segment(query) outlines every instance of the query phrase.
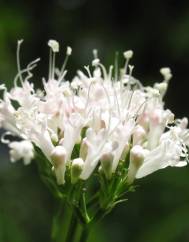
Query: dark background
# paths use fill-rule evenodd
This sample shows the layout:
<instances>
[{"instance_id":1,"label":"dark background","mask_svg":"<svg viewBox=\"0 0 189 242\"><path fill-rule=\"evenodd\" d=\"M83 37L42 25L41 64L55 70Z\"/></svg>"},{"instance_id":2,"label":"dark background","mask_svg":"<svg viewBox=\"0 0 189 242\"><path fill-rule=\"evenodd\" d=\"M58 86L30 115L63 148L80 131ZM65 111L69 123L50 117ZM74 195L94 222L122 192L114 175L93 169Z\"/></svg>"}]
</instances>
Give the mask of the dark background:
<instances>
[{"instance_id":1,"label":"dark background","mask_svg":"<svg viewBox=\"0 0 189 242\"><path fill-rule=\"evenodd\" d=\"M21 53L23 66L40 55L42 59L35 73L34 81L37 86L41 86L41 76L47 76L48 60L48 49L46 45L49 38L57 39L61 44L61 54L57 61L59 62L63 59L67 44L73 47L73 55L68 65L70 72L68 76L72 77L77 69L91 62L93 48L97 48L102 61L107 65L113 63L115 51L119 50L121 52L128 49L133 49L135 54L132 62L135 66L134 75L147 85L162 79L159 73L160 66L170 66L174 76L170 83L169 89L165 99L167 107L171 109L179 118L185 116L189 117L188 96L189 79L188 75L189 65L189 1L148 0L128 1L98 0L94 1L84 0L46 0L41 1L31 0L0 0L0 80L10 86L16 73L16 63L15 58L17 39L25 39ZM179 168L170 168L157 172L137 182L139 186L136 193L129 194L128 202L120 206L97 227L93 231L89 242L185 242L189 241L189 167ZM49 242L51 220L54 208L52 199L48 191L39 178L35 164L25 167L21 163L9 164L8 149L1 144L0 155L0 242Z\"/></svg>"}]
</instances>

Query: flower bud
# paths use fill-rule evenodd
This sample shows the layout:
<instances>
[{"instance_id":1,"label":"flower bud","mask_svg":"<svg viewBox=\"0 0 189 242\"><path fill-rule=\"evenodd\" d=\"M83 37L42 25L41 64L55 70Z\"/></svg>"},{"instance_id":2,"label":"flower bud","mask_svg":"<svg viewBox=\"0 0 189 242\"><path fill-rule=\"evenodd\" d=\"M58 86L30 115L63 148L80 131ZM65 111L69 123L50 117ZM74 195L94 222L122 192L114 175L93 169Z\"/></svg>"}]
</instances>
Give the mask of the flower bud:
<instances>
[{"instance_id":1,"label":"flower bud","mask_svg":"<svg viewBox=\"0 0 189 242\"><path fill-rule=\"evenodd\" d=\"M66 155L66 151L64 147L62 146L56 146L53 150L51 154L52 163L53 163L55 174L57 179L57 183L60 184L64 184L65 181L64 178L66 167L66 159L65 161Z\"/></svg>"},{"instance_id":2,"label":"flower bud","mask_svg":"<svg viewBox=\"0 0 189 242\"><path fill-rule=\"evenodd\" d=\"M83 159L79 158L77 158L72 161L71 172L71 183L74 184L78 181L80 175L83 169L84 163Z\"/></svg>"},{"instance_id":3,"label":"flower bud","mask_svg":"<svg viewBox=\"0 0 189 242\"><path fill-rule=\"evenodd\" d=\"M102 169L107 179L110 180L112 175L112 171L113 157L112 153L108 152L110 153L106 153L102 155L100 159L101 163Z\"/></svg>"},{"instance_id":4,"label":"flower bud","mask_svg":"<svg viewBox=\"0 0 189 242\"><path fill-rule=\"evenodd\" d=\"M128 142L126 143L120 158L121 160L125 160L129 152L130 146L130 144Z\"/></svg>"},{"instance_id":5,"label":"flower bud","mask_svg":"<svg viewBox=\"0 0 189 242\"><path fill-rule=\"evenodd\" d=\"M133 136L133 145L141 144L144 140L146 135L146 132L142 126L138 125L137 125L134 131Z\"/></svg>"},{"instance_id":6,"label":"flower bud","mask_svg":"<svg viewBox=\"0 0 189 242\"><path fill-rule=\"evenodd\" d=\"M128 170L128 183L130 184L134 181L135 177L136 174L138 170L142 164L146 155L147 151L148 150L143 149L143 147L139 145L135 145L130 151L130 162Z\"/></svg>"}]
</instances>

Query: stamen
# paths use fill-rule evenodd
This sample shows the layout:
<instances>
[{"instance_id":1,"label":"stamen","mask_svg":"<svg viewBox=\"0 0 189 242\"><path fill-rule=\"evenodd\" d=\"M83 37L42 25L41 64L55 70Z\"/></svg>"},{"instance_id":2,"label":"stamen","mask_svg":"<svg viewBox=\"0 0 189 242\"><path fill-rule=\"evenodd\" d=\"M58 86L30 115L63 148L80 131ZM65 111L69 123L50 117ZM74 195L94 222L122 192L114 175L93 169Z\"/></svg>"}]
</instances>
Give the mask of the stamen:
<instances>
[{"instance_id":1,"label":"stamen","mask_svg":"<svg viewBox=\"0 0 189 242\"><path fill-rule=\"evenodd\" d=\"M10 135L13 136L13 133L9 131L8 131L6 132L3 134L2 134L1 138L1 142L4 144L9 144L11 141L5 137Z\"/></svg>"},{"instance_id":2,"label":"stamen","mask_svg":"<svg viewBox=\"0 0 189 242\"><path fill-rule=\"evenodd\" d=\"M108 78L108 76L105 66L101 64L99 59L94 59L92 62L92 66L98 67L97 66L101 67L104 78L106 81Z\"/></svg>"},{"instance_id":3,"label":"stamen","mask_svg":"<svg viewBox=\"0 0 189 242\"><path fill-rule=\"evenodd\" d=\"M163 75L164 79L164 81L168 82L172 77L171 69L168 67L164 67L160 69L160 73Z\"/></svg>"},{"instance_id":4,"label":"stamen","mask_svg":"<svg viewBox=\"0 0 189 242\"><path fill-rule=\"evenodd\" d=\"M112 64L109 68L108 79L110 82L112 79L112 74L114 66L113 68Z\"/></svg>"},{"instance_id":5,"label":"stamen","mask_svg":"<svg viewBox=\"0 0 189 242\"><path fill-rule=\"evenodd\" d=\"M23 39L19 40L18 39L17 46L16 58L17 62L17 69L21 83L23 83L23 79L21 70L20 61L20 48L23 41Z\"/></svg>"},{"instance_id":6,"label":"stamen","mask_svg":"<svg viewBox=\"0 0 189 242\"><path fill-rule=\"evenodd\" d=\"M129 51L125 51L123 54L126 60L124 68L125 70L125 74L127 74L127 70L130 59L133 57L133 51L131 50L127 50Z\"/></svg>"},{"instance_id":7,"label":"stamen","mask_svg":"<svg viewBox=\"0 0 189 242\"><path fill-rule=\"evenodd\" d=\"M48 43L49 48L50 46L49 61L49 80L54 80L55 64L55 55L58 51L59 53L59 43L55 40L49 40Z\"/></svg>"},{"instance_id":8,"label":"stamen","mask_svg":"<svg viewBox=\"0 0 189 242\"><path fill-rule=\"evenodd\" d=\"M130 65L128 66L129 68L129 80L130 82L130 78L131 78L134 67L134 65Z\"/></svg>"},{"instance_id":9,"label":"stamen","mask_svg":"<svg viewBox=\"0 0 189 242\"><path fill-rule=\"evenodd\" d=\"M26 70L27 68L28 75L25 79L25 81L28 81L31 77L32 79L33 73L29 72L36 67L38 62L40 61L40 58L37 58L37 59L28 64Z\"/></svg>"},{"instance_id":10,"label":"stamen","mask_svg":"<svg viewBox=\"0 0 189 242\"><path fill-rule=\"evenodd\" d=\"M84 66L84 67L86 70L89 76L89 78L93 78L92 77L89 66Z\"/></svg>"},{"instance_id":11,"label":"stamen","mask_svg":"<svg viewBox=\"0 0 189 242\"><path fill-rule=\"evenodd\" d=\"M71 56L72 51L71 47L68 46L67 48L65 60L64 61L59 75L58 82L61 82L63 80L63 76L66 76L64 74L67 63L69 59L70 54Z\"/></svg>"},{"instance_id":12,"label":"stamen","mask_svg":"<svg viewBox=\"0 0 189 242\"><path fill-rule=\"evenodd\" d=\"M93 53L94 59L98 59L98 50L97 49L93 49Z\"/></svg>"},{"instance_id":13,"label":"stamen","mask_svg":"<svg viewBox=\"0 0 189 242\"><path fill-rule=\"evenodd\" d=\"M17 74L14 79L14 84L16 88L17 86L17 82L20 77L20 75L26 72L30 73L30 75L31 75L30 71L34 69L37 65L38 64L33 64L35 65L30 66L32 65L28 66L26 66L28 67L22 70L18 73ZM28 77L26 77L26 80L28 80ZM23 80L22 83L23 85Z\"/></svg>"},{"instance_id":14,"label":"stamen","mask_svg":"<svg viewBox=\"0 0 189 242\"><path fill-rule=\"evenodd\" d=\"M115 53L115 57L114 68L115 66L114 71L114 81L116 81L117 83L118 79L118 64L119 52L117 52Z\"/></svg>"}]
</instances>

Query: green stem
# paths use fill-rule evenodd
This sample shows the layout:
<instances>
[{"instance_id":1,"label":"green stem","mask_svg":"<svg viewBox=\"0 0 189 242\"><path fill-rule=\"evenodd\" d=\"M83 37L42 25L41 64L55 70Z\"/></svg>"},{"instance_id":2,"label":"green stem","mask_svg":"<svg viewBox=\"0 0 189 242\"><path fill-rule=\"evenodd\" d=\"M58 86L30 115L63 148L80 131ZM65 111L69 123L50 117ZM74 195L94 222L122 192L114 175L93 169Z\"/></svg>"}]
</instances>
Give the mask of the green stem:
<instances>
[{"instance_id":1,"label":"green stem","mask_svg":"<svg viewBox=\"0 0 189 242\"><path fill-rule=\"evenodd\" d=\"M65 201L64 200L65 203L64 204L62 200L60 204L59 203L59 208L56 213L53 220L52 233L52 241L55 242L75 242L74 240L77 228L78 221L76 215L75 215L71 206L67 205Z\"/></svg>"},{"instance_id":2,"label":"green stem","mask_svg":"<svg viewBox=\"0 0 189 242\"><path fill-rule=\"evenodd\" d=\"M57 211L56 211L54 216L53 219L52 230L51 234L52 240L54 242L60 242L59 237L61 236L60 233L60 228L65 227L64 222L63 224L62 218L65 214L64 209L65 211L64 206L62 202L61 201L58 205Z\"/></svg>"},{"instance_id":3,"label":"green stem","mask_svg":"<svg viewBox=\"0 0 189 242\"><path fill-rule=\"evenodd\" d=\"M76 240L74 240L77 227L78 221L74 213L73 212L71 219L67 234L65 242L73 242Z\"/></svg>"},{"instance_id":4,"label":"green stem","mask_svg":"<svg viewBox=\"0 0 189 242\"><path fill-rule=\"evenodd\" d=\"M81 236L79 242L87 242L89 235L89 225L87 225L82 228Z\"/></svg>"}]
</instances>

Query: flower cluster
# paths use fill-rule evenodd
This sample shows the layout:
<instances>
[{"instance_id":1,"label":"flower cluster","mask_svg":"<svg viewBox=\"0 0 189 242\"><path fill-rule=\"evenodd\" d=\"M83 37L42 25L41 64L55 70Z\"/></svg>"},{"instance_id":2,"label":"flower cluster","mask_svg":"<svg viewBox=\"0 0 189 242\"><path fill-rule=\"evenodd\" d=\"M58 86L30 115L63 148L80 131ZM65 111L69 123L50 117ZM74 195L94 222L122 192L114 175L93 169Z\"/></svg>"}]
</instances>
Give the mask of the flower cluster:
<instances>
[{"instance_id":1,"label":"flower cluster","mask_svg":"<svg viewBox=\"0 0 189 242\"><path fill-rule=\"evenodd\" d=\"M79 70L71 82L66 80L66 63L72 51L71 47L67 47L66 57L62 67L58 69L55 65L55 57L59 49L59 43L51 39L48 43L50 50L49 75L47 80L43 80L44 90L35 90L33 83L28 81L32 76L32 69L36 67L39 58L27 65L25 69L21 69L19 58L21 41L18 42L17 59L18 73L14 81L14 86L9 92L4 84L0 85L2 96L0 100L0 126L8 131L2 136L2 141L8 143L10 150L11 162L22 158L27 165L34 157L34 145L41 150L48 160L56 177L58 184L64 184L66 171L70 173L72 185L76 183L79 179L86 180L95 172L102 172L109 181L115 172L120 162L124 162L128 170L127 177L128 184L132 183L135 178L140 178L165 167L170 166L182 167L187 164L189 137L189 131L187 127L187 118L175 119L173 113L169 110L164 108L163 98L166 92L172 74L169 68L162 68L160 71L163 77L163 82L155 83L153 87L143 86L141 82L133 77L132 72L134 67L128 64L133 55L131 50L124 52L125 64L123 68L119 70L116 65L106 69L98 57L98 53L94 49L94 59L91 66L86 66L84 72ZM22 140L12 142L8 140L7 135L19 136ZM73 156L74 149L77 149L77 157Z\"/></svg>"}]
</instances>

